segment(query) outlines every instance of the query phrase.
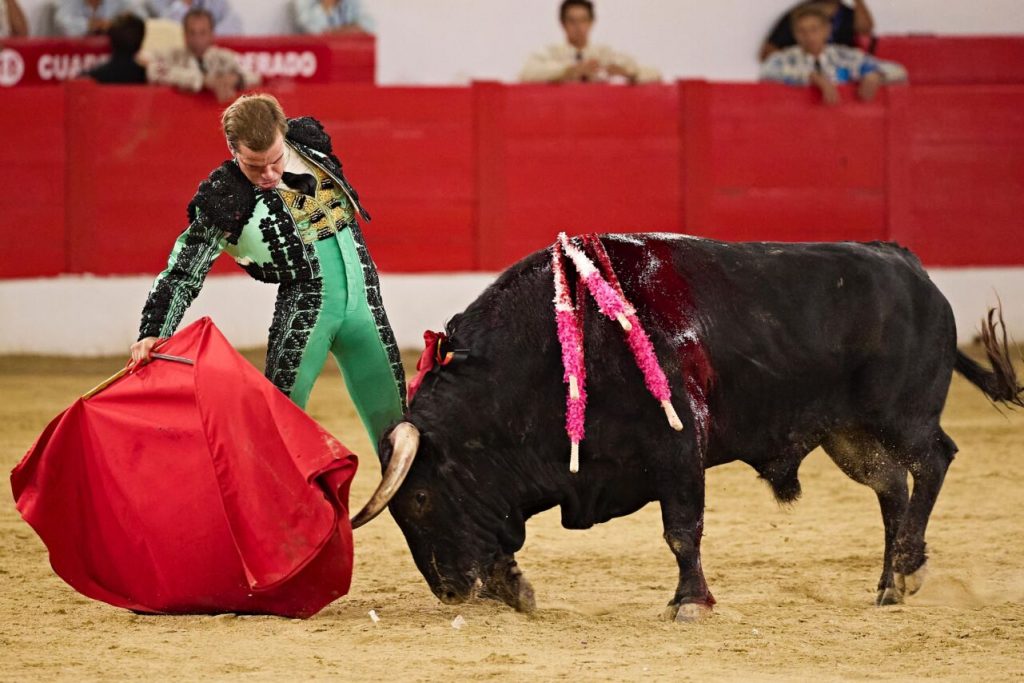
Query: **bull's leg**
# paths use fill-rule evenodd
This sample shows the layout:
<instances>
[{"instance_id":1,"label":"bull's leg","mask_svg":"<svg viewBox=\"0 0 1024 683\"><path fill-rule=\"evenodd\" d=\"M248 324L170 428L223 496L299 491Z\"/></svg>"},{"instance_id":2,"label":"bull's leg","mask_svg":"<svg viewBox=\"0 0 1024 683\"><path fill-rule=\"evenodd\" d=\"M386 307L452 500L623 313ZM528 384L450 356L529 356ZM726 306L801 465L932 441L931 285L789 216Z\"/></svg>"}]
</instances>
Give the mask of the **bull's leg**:
<instances>
[{"instance_id":1,"label":"bull's leg","mask_svg":"<svg viewBox=\"0 0 1024 683\"><path fill-rule=\"evenodd\" d=\"M907 508L908 498L907 469L890 456L879 440L864 433L831 434L824 442L825 450L842 471L856 481L872 488L878 498L884 525L885 543L882 573L878 583L876 605L893 604L901 600L896 593L893 569L894 548L898 531Z\"/></svg>"},{"instance_id":2,"label":"bull's leg","mask_svg":"<svg viewBox=\"0 0 1024 683\"><path fill-rule=\"evenodd\" d=\"M671 490L660 498L664 530L664 537L676 558L679 569L679 579L676 591L664 614L665 618L682 622L698 620L710 614L715 601L708 588L702 569L700 555L700 544L703 531L704 487L704 473L700 459L695 457L697 467L690 467L672 482L665 482Z\"/></svg>"},{"instance_id":3,"label":"bull's leg","mask_svg":"<svg viewBox=\"0 0 1024 683\"><path fill-rule=\"evenodd\" d=\"M483 584L479 594L482 598L497 600L505 603L520 612L530 613L534 611L536 607L535 595L531 584L525 577L517 564L513 555L502 555L496 561L489 576L483 578Z\"/></svg>"},{"instance_id":4,"label":"bull's leg","mask_svg":"<svg viewBox=\"0 0 1024 683\"><path fill-rule=\"evenodd\" d=\"M900 451L900 459L909 470L914 482L911 498L895 540L893 558L895 599L900 600L906 595L912 595L920 589L925 577L927 556L926 552L925 533L930 516L943 482L947 470L957 450L955 442L939 428L935 427L929 437Z\"/></svg>"}]
</instances>

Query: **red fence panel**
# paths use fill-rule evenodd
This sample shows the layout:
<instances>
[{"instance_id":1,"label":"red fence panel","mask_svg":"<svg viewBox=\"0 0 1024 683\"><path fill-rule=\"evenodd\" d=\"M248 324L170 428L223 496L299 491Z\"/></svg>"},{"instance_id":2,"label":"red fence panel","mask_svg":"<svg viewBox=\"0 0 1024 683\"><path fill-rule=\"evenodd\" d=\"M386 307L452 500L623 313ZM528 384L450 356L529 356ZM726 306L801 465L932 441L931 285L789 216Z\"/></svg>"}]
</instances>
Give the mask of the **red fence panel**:
<instances>
[{"instance_id":1,"label":"red fence panel","mask_svg":"<svg viewBox=\"0 0 1024 683\"><path fill-rule=\"evenodd\" d=\"M837 107L823 107L818 96L809 90L770 85L683 83L682 100L688 104L683 120L687 122L687 182L697 186L687 189L687 231L721 239L800 241L881 239L886 235L886 112L884 99L874 103L858 103L848 89L843 90L844 105Z\"/></svg>"},{"instance_id":2,"label":"red fence panel","mask_svg":"<svg viewBox=\"0 0 1024 683\"><path fill-rule=\"evenodd\" d=\"M0 145L0 177L4 190L0 195L0 278L37 277L55 275L65 271L65 142L63 93L58 89L38 87L4 93L0 102L0 129L3 141Z\"/></svg>"},{"instance_id":3,"label":"red fence panel","mask_svg":"<svg viewBox=\"0 0 1024 683\"><path fill-rule=\"evenodd\" d=\"M936 85L1019 84L1024 83L1024 36L944 36L913 35L909 36L883 36L879 38L875 52L879 57L899 62L908 68L911 82L916 85Z\"/></svg>"},{"instance_id":4,"label":"red fence panel","mask_svg":"<svg viewBox=\"0 0 1024 683\"><path fill-rule=\"evenodd\" d=\"M373 219L363 230L375 260L381 269L401 271L450 271L475 269L475 186L472 96L468 88L394 88L314 86L281 94L281 101L289 115L311 114L320 119L330 134L349 180L354 184Z\"/></svg>"},{"instance_id":5,"label":"red fence panel","mask_svg":"<svg viewBox=\"0 0 1024 683\"><path fill-rule=\"evenodd\" d=\"M1019 239L1024 220L1024 88L1008 86L958 87L921 87L891 92L890 147L890 237L912 249L929 265L1024 265L1024 240Z\"/></svg>"},{"instance_id":6,"label":"red fence panel","mask_svg":"<svg viewBox=\"0 0 1024 683\"><path fill-rule=\"evenodd\" d=\"M531 86L508 87L487 83L475 85L479 166L479 265L484 269L501 269L533 250L550 244L559 231L571 233L618 231L678 231L681 223L680 149L677 92L670 86L641 86L633 88L599 85Z\"/></svg>"},{"instance_id":7,"label":"red fence panel","mask_svg":"<svg viewBox=\"0 0 1024 683\"><path fill-rule=\"evenodd\" d=\"M768 85L685 82L670 86L505 86L488 82L469 88L377 88L370 86L281 86L275 89L290 115L314 114L324 122L349 175L375 219L365 231L382 271L496 270L551 242L558 231L679 231L731 240L897 240L916 250L928 265L1024 265L1024 243L1016 239L1024 209L1024 86L895 86L870 105L856 102L848 89L841 107L825 108L810 90ZM0 199L0 277L34 277L63 272L109 274L154 273L164 265L171 243L186 224L185 206L203 177L228 156L219 127L220 106L209 95L193 96L155 87L106 87L80 80L59 88L18 88L5 92L0 122L11 133L0 147L0 184L20 189ZM225 258L220 272L237 272Z\"/></svg>"},{"instance_id":8,"label":"red fence panel","mask_svg":"<svg viewBox=\"0 0 1024 683\"><path fill-rule=\"evenodd\" d=\"M182 94L163 88L140 86L103 87L88 81L77 81L67 84L68 172L67 202L68 220L68 272L107 274L155 273L162 269L174 239L187 225L185 207L201 179L227 155L218 123L218 107L212 98Z\"/></svg>"}]
</instances>

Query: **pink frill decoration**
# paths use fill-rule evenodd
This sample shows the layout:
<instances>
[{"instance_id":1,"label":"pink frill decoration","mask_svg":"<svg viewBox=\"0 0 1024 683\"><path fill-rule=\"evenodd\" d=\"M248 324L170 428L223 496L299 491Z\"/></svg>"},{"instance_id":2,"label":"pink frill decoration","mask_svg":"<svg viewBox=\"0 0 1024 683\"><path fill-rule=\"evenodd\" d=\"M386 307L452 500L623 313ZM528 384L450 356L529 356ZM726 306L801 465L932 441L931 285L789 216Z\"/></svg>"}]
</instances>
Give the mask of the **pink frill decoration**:
<instances>
[{"instance_id":1,"label":"pink frill decoration","mask_svg":"<svg viewBox=\"0 0 1024 683\"><path fill-rule=\"evenodd\" d=\"M571 441L575 444L584 439L586 402L584 351L581 320L568 292L568 285L562 261L562 250L556 242L552 255L552 268L555 279L555 296L557 333L561 348L564 372L563 381L571 386L572 377L575 377L579 396L573 397L571 391L567 392L567 406L566 429Z\"/></svg>"},{"instance_id":2,"label":"pink frill decoration","mask_svg":"<svg viewBox=\"0 0 1024 683\"><path fill-rule=\"evenodd\" d=\"M666 377L661 367L649 337L639 321L634 315L629 317L632 327L631 331L627 334L627 341L633 353L637 364L644 376L646 386L652 395L660 401L669 401L671 397L671 391Z\"/></svg>"},{"instance_id":3,"label":"pink frill decoration","mask_svg":"<svg viewBox=\"0 0 1024 683\"><path fill-rule=\"evenodd\" d=\"M628 305L597 271L593 271L584 280L588 289L598 305L602 313L612 320L616 320L620 315L628 316L632 310Z\"/></svg>"},{"instance_id":4,"label":"pink frill decoration","mask_svg":"<svg viewBox=\"0 0 1024 683\"><path fill-rule=\"evenodd\" d=\"M683 428L671 404L671 390L665 374L659 362L652 343L642 324L635 314L635 310L626 298L603 245L595 235L583 236L583 246L589 246L600 264L600 269L579 249L569 241L565 233L560 233L558 241L552 246L552 268L554 280L557 333L562 351L563 379L570 387L567 397L566 430L573 445L570 472L576 472L578 467L578 445L584 436L586 401L583 326L583 285L591 293L602 313L612 320L619 320L627 334L627 341L638 367L644 375L645 384L649 391L662 405L672 427L678 430ZM580 275L581 285L577 288L576 303L570 297L563 259L563 250L572 260ZM575 376L579 396L573 397L572 380Z\"/></svg>"}]
</instances>

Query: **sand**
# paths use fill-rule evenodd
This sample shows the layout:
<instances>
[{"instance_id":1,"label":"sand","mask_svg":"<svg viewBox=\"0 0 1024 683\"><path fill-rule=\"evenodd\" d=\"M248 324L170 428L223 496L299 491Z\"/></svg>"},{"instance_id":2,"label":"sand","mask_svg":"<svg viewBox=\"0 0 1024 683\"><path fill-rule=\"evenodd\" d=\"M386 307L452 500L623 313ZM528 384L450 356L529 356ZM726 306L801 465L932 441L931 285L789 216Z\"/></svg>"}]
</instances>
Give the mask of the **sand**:
<instances>
[{"instance_id":1,"label":"sand","mask_svg":"<svg viewBox=\"0 0 1024 683\"><path fill-rule=\"evenodd\" d=\"M43 545L9 502L0 507L0 679L361 680L441 681L582 679L587 680L1024 680L1024 413L1000 414L976 389L956 377L942 424L960 448L929 525L930 576L922 591L904 605L880 609L873 606L883 544L881 519L873 492L848 479L818 450L802 466L803 498L792 507L779 507L751 469L737 463L709 471L703 566L718 603L712 618L691 626L658 620L676 584L675 561L664 543L657 504L587 531L562 530L556 509L531 519L519 563L537 591L538 612L527 617L491 601L445 607L433 597L414 565L398 528L387 514L356 532L356 569L351 592L308 621L231 615L182 617L141 616L80 596L53 574ZM78 395L117 369L119 361L0 358L0 465L9 472L46 423ZM358 453L371 453L336 371L330 366L313 393L310 413ZM366 456L353 488L353 507L362 503L376 484L379 470ZM460 614L466 622L458 631L450 624Z\"/></svg>"}]
</instances>

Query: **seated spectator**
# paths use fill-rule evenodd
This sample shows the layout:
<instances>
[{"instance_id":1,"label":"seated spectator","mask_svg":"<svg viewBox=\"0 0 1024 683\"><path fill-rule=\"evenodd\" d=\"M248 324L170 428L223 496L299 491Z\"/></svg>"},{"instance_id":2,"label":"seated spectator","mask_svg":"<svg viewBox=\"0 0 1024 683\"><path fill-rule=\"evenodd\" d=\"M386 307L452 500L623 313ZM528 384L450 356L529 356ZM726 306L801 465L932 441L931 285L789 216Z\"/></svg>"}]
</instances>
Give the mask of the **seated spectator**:
<instances>
[{"instance_id":1,"label":"seated spectator","mask_svg":"<svg viewBox=\"0 0 1024 683\"><path fill-rule=\"evenodd\" d=\"M144 12L135 0L59 0L54 15L54 24L56 33L63 36L74 37L106 34L113 19L123 13L130 12L144 19Z\"/></svg>"},{"instance_id":2,"label":"seated spectator","mask_svg":"<svg viewBox=\"0 0 1024 683\"><path fill-rule=\"evenodd\" d=\"M240 91L259 84L260 78L242 66L238 54L231 50L214 45L214 21L212 15L204 9L191 9L185 15L183 21L185 41L185 47L152 54L147 70L148 81L153 84L169 85L193 92L199 92L205 88L213 93L220 103L235 99Z\"/></svg>"},{"instance_id":3,"label":"seated spectator","mask_svg":"<svg viewBox=\"0 0 1024 683\"><path fill-rule=\"evenodd\" d=\"M595 20L594 4L589 0L563 0L558 14L568 42L564 44L552 45L530 57L520 75L520 80L524 82L603 82L617 77L632 83L660 81L660 74L654 69L639 66L632 57L613 51L609 46L589 44L589 35Z\"/></svg>"},{"instance_id":4,"label":"seated spectator","mask_svg":"<svg viewBox=\"0 0 1024 683\"><path fill-rule=\"evenodd\" d=\"M292 10L294 23L299 33L318 34L374 33L374 24L372 18L365 10L361 0L292 0Z\"/></svg>"},{"instance_id":5,"label":"seated spectator","mask_svg":"<svg viewBox=\"0 0 1024 683\"><path fill-rule=\"evenodd\" d=\"M186 13L192 9L203 9L210 13L214 21L214 30L219 35L236 35L242 33L241 22L238 14L234 12L228 0L147 0L146 6L152 18L168 19L178 23L183 22Z\"/></svg>"},{"instance_id":6,"label":"seated spectator","mask_svg":"<svg viewBox=\"0 0 1024 683\"><path fill-rule=\"evenodd\" d=\"M787 48L796 44L796 39L792 31L790 18L794 10L811 5L816 5L823 9L830 18L831 30L828 42L853 47L872 45L869 50L873 52L872 35L874 24L872 15L863 0L853 0L853 8L838 0L804 0L784 14L774 26L760 51L761 62L775 51Z\"/></svg>"},{"instance_id":7,"label":"seated spectator","mask_svg":"<svg viewBox=\"0 0 1024 683\"><path fill-rule=\"evenodd\" d=\"M0 0L0 38L9 37L23 37L28 35L28 24L24 12L16 0Z\"/></svg>"},{"instance_id":8,"label":"seated spectator","mask_svg":"<svg viewBox=\"0 0 1024 683\"><path fill-rule=\"evenodd\" d=\"M87 72L84 75L104 84L146 84L146 69L136 60L145 35L145 22L132 13L124 13L116 17L111 23L108 33L112 52L110 59Z\"/></svg>"},{"instance_id":9,"label":"seated spectator","mask_svg":"<svg viewBox=\"0 0 1024 683\"><path fill-rule=\"evenodd\" d=\"M814 4L794 10L792 17L792 29L798 45L775 52L762 64L761 79L799 86L812 85L820 89L825 103L832 105L839 102L838 84L859 82L858 95L864 101L872 101L882 83L906 81L906 73L902 66L893 62L884 62L856 48L827 43L831 27L831 19L825 10Z\"/></svg>"}]
</instances>

